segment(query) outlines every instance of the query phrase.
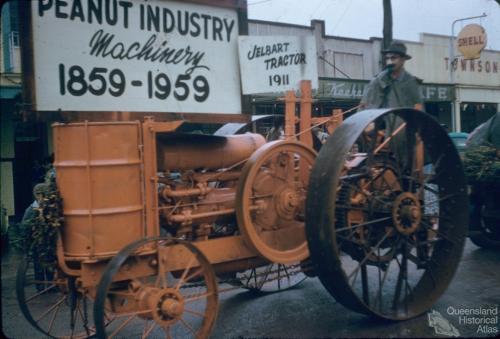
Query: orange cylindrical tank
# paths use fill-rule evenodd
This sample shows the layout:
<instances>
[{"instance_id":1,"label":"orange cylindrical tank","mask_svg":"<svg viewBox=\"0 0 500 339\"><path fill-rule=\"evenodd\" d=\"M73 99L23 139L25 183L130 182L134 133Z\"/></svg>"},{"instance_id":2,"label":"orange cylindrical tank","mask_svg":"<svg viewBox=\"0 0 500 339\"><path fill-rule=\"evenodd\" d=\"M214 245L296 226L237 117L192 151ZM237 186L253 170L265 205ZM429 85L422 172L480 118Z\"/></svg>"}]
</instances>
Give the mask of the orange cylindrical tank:
<instances>
[{"instance_id":1,"label":"orange cylindrical tank","mask_svg":"<svg viewBox=\"0 0 500 339\"><path fill-rule=\"evenodd\" d=\"M64 223L63 234L63 244L65 255L69 257L100 257L113 255L130 243L144 237L144 228L140 148L141 136L140 122L112 122L108 123L78 123L53 125L54 133L54 140L56 179L63 202Z\"/></svg>"},{"instance_id":2,"label":"orange cylindrical tank","mask_svg":"<svg viewBox=\"0 0 500 339\"><path fill-rule=\"evenodd\" d=\"M254 151L265 143L265 139L262 135L249 133L240 135L219 136L190 134L177 134L173 133L169 134L160 135L157 140L157 148L158 170L164 170L211 169L219 169L229 167L247 159Z\"/></svg>"}]
</instances>

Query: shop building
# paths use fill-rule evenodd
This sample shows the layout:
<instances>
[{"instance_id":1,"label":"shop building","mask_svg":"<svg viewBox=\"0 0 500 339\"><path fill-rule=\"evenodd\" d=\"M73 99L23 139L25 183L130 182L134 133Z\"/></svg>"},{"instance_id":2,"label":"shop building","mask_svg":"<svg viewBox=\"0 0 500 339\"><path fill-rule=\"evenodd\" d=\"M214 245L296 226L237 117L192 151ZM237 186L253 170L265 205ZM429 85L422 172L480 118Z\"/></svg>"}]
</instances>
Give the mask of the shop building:
<instances>
[{"instance_id":1,"label":"shop building","mask_svg":"<svg viewBox=\"0 0 500 339\"><path fill-rule=\"evenodd\" d=\"M412 58L405 65L406 69L422 81L421 89L426 111L435 117L451 131L469 132L500 110L500 51L483 50L479 59L467 60L459 56L450 61L450 36L422 33L418 42L404 41ZM249 20L249 35L287 35L314 36L317 44L319 87L315 93L315 112L320 115L329 115L333 108L349 109L358 105L368 83L381 69L381 51L382 39L373 37L367 40L330 36L326 35L323 21L313 20L310 26L303 26L255 20ZM282 109L280 102L275 100L280 94L254 96L254 113L281 113Z\"/></svg>"},{"instance_id":2,"label":"shop building","mask_svg":"<svg viewBox=\"0 0 500 339\"><path fill-rule=\"evenodd\" d=\"M22 98L22 79L21 56L19 29L19 1L9 1L1 6L0 63L0 136L1 143L0 152L0 172L1 186L0 205L3 218L12 221L19 221L28 205L32 203L34 198L32 193L33 185L43 181L47 167L50 165L52 149L50 121L39 121L33 118L27 119L21 113L25 108Z\"/></svg>"},{"instance_id":3,"label":"shop building","mask_svg":"<svg viewBox=\"0 0 500 339\"><path fill-rule=\"evenodd\" d=\"M0 174L1 178L0 193L0 210L3 220L8 216L15 215L14 186L14 179L16 163L16 124L15 112L20 101L21 91L21 73L18 28L18 16L17 7L14 2L10 2L3 5L1 8L0 59L0 150ZM19 151L18 157L22 157Z\"/></svg>"}]
</instances>

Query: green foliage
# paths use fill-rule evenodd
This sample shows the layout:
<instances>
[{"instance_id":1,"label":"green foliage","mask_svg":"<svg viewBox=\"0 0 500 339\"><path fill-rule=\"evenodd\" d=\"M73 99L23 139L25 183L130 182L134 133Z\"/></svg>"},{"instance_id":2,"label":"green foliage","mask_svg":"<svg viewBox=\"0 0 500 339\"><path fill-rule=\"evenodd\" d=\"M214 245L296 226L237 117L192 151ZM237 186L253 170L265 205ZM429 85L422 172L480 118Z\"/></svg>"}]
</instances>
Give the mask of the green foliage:
<instances>
[{"instance_id":1,"label":"green foliage","mask_svg":"<svg viewBox=\"0 0 500 339\"><path fill-rule=\"evenodd\" d=\"M62 215L62 203L54 180L52 179L48 184L48 189L39 203L39 208L35 209L34 217L26 223L29 234L26 246L30 254L39 261L42 267L53 266L56 261L56 248L58 232L62 225L63 220Z\"/></svg>"},{"instance_id":2,"label":"green foliage","mask_svg":"<svg viewBox=\"0 0 500 339\"><path fill-rule=\"evenodd\" d=\"M479 182L500 183L500 150L489 144L480 145L469 147L465 153L464 158L464 168L467 179L471 183Z\"/></svg>"}]
</instances>

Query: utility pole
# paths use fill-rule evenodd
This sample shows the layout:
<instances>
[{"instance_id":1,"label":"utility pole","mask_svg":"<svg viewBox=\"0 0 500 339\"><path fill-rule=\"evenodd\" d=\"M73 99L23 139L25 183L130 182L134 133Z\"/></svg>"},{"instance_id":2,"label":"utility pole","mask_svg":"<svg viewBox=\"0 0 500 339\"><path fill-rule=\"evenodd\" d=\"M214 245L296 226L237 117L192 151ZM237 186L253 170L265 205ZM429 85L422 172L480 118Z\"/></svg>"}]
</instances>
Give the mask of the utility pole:
<instances>
[{"instance_id":1,"label":"utility pole","mask_svg":"<svg viewBox=\"0 0 500 339\"><path fill-rule=\"evenodd\" d=\"M391 44L393 35L392 32L392 11L391 0L383 0L383 37L382 50L389 48L390 44ZM382 58L381 67L383 68L385 65L385 59Z\"/></svg>"}]
</instances>

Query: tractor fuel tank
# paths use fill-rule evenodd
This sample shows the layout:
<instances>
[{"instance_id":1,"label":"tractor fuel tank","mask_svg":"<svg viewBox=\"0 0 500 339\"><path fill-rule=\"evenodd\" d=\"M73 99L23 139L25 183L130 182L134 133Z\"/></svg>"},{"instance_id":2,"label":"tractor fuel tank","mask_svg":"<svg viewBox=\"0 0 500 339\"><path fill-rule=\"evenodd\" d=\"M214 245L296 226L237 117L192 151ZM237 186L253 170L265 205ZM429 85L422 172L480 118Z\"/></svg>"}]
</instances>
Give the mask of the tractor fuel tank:
<instances>
[{"instance_id":1,"label":"tractor fuel tank","mask_svg":"<svg viewBox=\"0 0 500 339\"><path fill-rule=\"evenodd\" d=\"M157 136L157 154L158 170L163 171L172 170L219 169L226 168L246 159L257 149L265 143L265 139L262 135L249 133L240 135L218 136L211 135L170 133Z\"/></svg>"},{"instance_id":2,"label":"tractor fuel tank","mask_svg":"<svg viewBox=\"0 0 500 339\"><path fill-rule=\"evenodd\" d=\"M65 256L74 258L105 257L114 255L125 246L144 237L144 212L142 194L143 180L141 176L140 135L140 122L86 122L65 124L60 123L53 125L56 177L58 188L63 199L64 231L62 232Z\"/></svg>"}]
</instances>

